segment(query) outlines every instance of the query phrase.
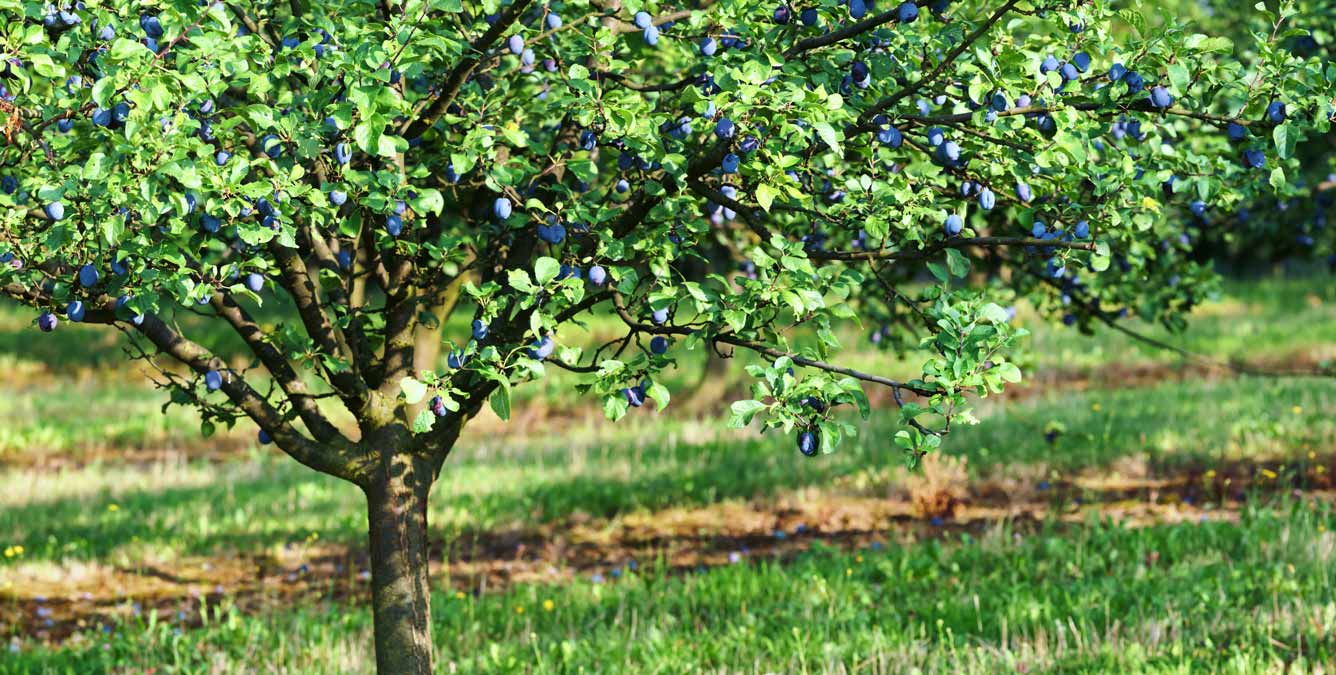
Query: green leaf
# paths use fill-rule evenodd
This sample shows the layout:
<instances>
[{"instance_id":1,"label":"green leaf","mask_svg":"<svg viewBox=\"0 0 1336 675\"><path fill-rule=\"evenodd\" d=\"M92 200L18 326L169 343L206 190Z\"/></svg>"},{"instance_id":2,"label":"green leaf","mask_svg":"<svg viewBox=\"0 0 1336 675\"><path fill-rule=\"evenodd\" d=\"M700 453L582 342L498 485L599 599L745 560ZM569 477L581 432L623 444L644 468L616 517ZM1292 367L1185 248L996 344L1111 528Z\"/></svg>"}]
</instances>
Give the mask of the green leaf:
<instances>
[{"instance_id":1,"label":"green leaf","mask_svg":"<svg viewBox=\"0 0 1336 675\"><path fill-rule=\"evenodd\" d=\"M134 59L142 55L147 55L152 54L145 46L134 40L121 37L117 37L112 44L110 54L113 61L122 62ZM109 80L114 78L105 78Z\"/></svg>"},{"instance_id":2,"label":"green leaf","mask_svg":"<svg viewBox=\"0 0 1336 675\"><path fill-rule=\"evenodd\" d=\"M1168 71L1169 79L1176 92L1181 95L1187 91L1190 81L1191 76L1186 67L1180 62L1174 62L1168 66Z\"/></svg>"},{"instance_id":3,"label":"green leaf","mask_svg":"<svg viewBox=\"0 0 1336 675\"><path fill-rule=\"evenodd\" d=\"M533 293L539 289L531 282L528 272L522 269L513 269L508 272L507 277L509 285L513 288L523 293Z\"/></svg>"},{"instance_id":4,"label":"green leaf","mask_svg":"<svg viewBox=\"0 0 1336 675\"><path fill-rule=\"evenodd\" d=\"M762 183L756 187L756 197L759 204L766 212L769 212L774 199L779 194L777 190L769 185Z\"/></svg>"},{"instance_id":5,"label":"green leaf","mask_svg":"<svg viewBox=\"0 0 1336 675\"><path fill-rule=\"evenodd\" d=\"M1273 138L1278 154L1281 159L1289 159L1293 154L1297 140L1297 134L1291 124L1280 124L1273 128Z\"/></svg>"},{"instance_id":6,"label":"green leaf","mask_svg":"<svg viewBox=\"0 0 1336 675\"><path fill-rule=\"evenodd\" d=\"M1272 188L1278 191L1283 190L1287 184L1286 176L1283 167L1277 166L1270 172L1269 183Z\"/></svg>"},{"instance_id":7,"label":"green leaf","mask_svg":"<svg viewBox=\"0 0 1336 675\"><path fill-rule=\"evenodd\" d=\"M651 384L649 389L647 395L656 402L657 410L661 411L665 409L669 403L671 398L669 391L665 386L657 382Z\"/></svg>"},{"instance_id":8,"label":"green leaf","mask_svg":"<svg viewBox=\"0 0 1336 675\"><path fill-rule=\"evenodd\" d=\"M1230 39L1223 37L1209 37L1203 34L1192 34L1185 40L1184 45L1186 48L1208 53L1214 52L1221 53L1229 53L1233 51L1233 43Z\"/></svg>"},{"instance_id":9,"label":"green leaf","mask_svg":"<svg viewBox=\"0 0 1336 675\"><path fill-rule=\"evenodd\" d=\"M500 128L500 132L504 137L507 143L514 147L526 147L528 144L528 137L522 130L507 126Z\"/></svg>"},{"instance_id":10,"label":"green leaf","mask_svg":"<svg viewBox=\"0 0 1336 675\"><path fill-rule=\"evenodd\" d=\"M1008 314L1005 309L995 303L990 302L984 305L980 310L980 316L991 323L1000 324L1008 322Z\"/></svg>"},{"instance_id":11,"label":"green leaf","mask_svg":"<svg viewBox=\"0 0 1336 675\"><path fill-rule=\"evenodd\" d=\"M552 257L540 257L535 261L534 272L534 276L539 286L544 286L551 281L556 278L560 271L560 263Z\"/></svg>"},{"instance_id":12,"label":"green leaf","mask_svg":"<svg viewBox=\"0 0 1336 675\"><path fill-rule=\"evenodd\" d=\"M415 434L421 434L429 432L433 427L435 420L435 414L429 409L424 409L419 412L414 419L412 426L412 432Z\"/></svg>"},{"instance_id":13,"label":"green leaf","mask_svg":"<svg viewBox=\"0 0 1336 675\"><path fill-rule=\"evenodd\" d=\"M509 420L511 414L511 390L508 382L503 382L492 394L489 400L490 405L492 409L502 421Z\"/></svg>"},{"instance_id":14,"label":"green leaf","mask_svg":"<svg viewBox=\"0 0 1336 675\"><path fill-rule=\"evenodd\" d=\"M828 122L815 122L813 126L816 130L820 138L837 154L843 155L840 140L840 135Z\"/></svg>"},{"instance_id":15,"label":"green leaf","mask_svg":"<svg viewBox=\"0 0 1336 675\"><path fill-rule=\"evenodd\" d=\"M103 222L102 230L104 239L109 246L115 246L119 241L124 232L124 218L117 215L114 215Z\"/></svg>"},{"instance_id":16,"label":"green leaf","mask_svg":"<svg viewBox=\"0 0 1336 675\"><path fill-rule=\"evenodd\" d=\"M376 154L385 157L392 157L398 153L407 150L408 146L406 141L396 136L383 135L379 135L377 139L377 145Z\"/></svg>"},{"instance_id":17,"label":"green leaf","mask_svg":"<svg viewBox=\"0 0 1336 675\"><path fill-rule=\"evenodd\" d=\"M404 395L406 402L411 405L416 404L423 400L428 390L427 385L410 376L402 378L400 382L400 388Z\"/></svg>"},{"instance_id":18,"label":"green leaf","mask_svg":"<svg viewBox=\"0 0 1336 675\"><path fill-rule=\"evenodd\" d=\"M970 268L970 261L958 250L953 248L947 250L947 261L949 270L952 276L960 278L964 278L968 273Z\"/></svg>"},{"instance_id":19,"label":"green leaf","mask_svg":"<svg viewBox=\"0 0 1336 675\"><path fill-rule=\"evenodd\" d=\"M1007 362L994 366L1000 377L1006 382L1017 383L1022 380L1022 374L1019 368L1011 363Z\"/></svg>"},{"instance_id":20,"label":"green leaf","mask_svg":"<svg viewBox=\"0 0 1336 675\"><path fill-rule=\"evenodd\" d=\"M623 395L619 393L608 394L604 401L604 413L606 418L611 421L617 421L624 417L629 408L629 403Z\"/></svg>"},{"instance_id":21,"label":"green leaf","mask_svg":"<svg viewBox=\"0 0 1336 675\"><path fill-rule=\"evenodd\" d=\"M763 402L756 400L741 400L731 404L730 408L732 415L729 422L730 428L739 428L747 426L753 419L757 413L766 408L766 406Z\"/></svg>"},{"instance_id":22,"label":"green leaf","mask_svg":"<svg viewBox=\"0 0 1336 675\"><path fill-rule=\"evenodd\" d=\"M741 310L731 309L723 311L723 317L730 327L735 332L740 332L745 328L747 321L747 313Z\"/></svg>"},{"instance_id":23,"label":"green leaf","mask_svg":"<svg viewBox=\"0 0 1336 675\"><path fill-rule=\"evenodd\" d=\"M930 272L940 281L944 283L949 282L949 276L945 268L938 263L932 262L928 262L926 265Z\"/></svg>"},{"instance_id":24,"label":"green leaf","mask_svg":"<svg viewBox=\"0 0 1336 675\"><path fill-rule=\"evenodd\" d=\"M414 210L423 213L440 214L444 207L444 199L442 194L439 190L433 189L420 190L418 196L414 203Z\"/></svg>"},{"instance_id":25,"label":"green leaf","mask_svg":"<svg viewBox=\"0 0 1336 675\"><path fill-rule=\"evenodd\" d=\"M116 79L112 77L104 77L97 80L94 84L92 94L94 102L101 108L110 108L115 104L110 100L117 88ZM136 44L132 40L130 44Z\"/></svg>"},{"instance_id":26,"label":"green leaf","mask_svg":"<svg viewBox=\"0 0 1336 675\"><path fill-rule=\"evenodd\" d=\"M372 124L368 121L363 121L356 126L353 131L353 139L359 149L364 152L370 154L377 154L379 147L379 139L381 132Z\"/></svg>"}]
</instances>

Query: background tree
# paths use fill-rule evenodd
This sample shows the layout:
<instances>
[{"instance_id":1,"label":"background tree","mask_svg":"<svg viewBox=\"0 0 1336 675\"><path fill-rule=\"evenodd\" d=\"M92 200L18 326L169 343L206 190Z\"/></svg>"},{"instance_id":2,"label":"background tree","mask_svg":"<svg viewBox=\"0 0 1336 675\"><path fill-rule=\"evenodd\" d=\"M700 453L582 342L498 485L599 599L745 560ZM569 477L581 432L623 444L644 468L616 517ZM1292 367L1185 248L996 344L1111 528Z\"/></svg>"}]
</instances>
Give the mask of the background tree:
<instances>
[{"instance_id":1,"label":"background tree","mask_svg":"<svg viewBox=\"0 0 1336 675\"><path fill-rule=\"evenodd\" d=\"M1312 136L1293 150L1298 163L1289 167L1287 178L1292 189L1277 193L1262 193L1227 210L1214 209L1201 216L1186 214L1185 228L1192 257L1200 262L1213 261L1230 272L1246 274L1267 270L1278 263L1300 264L1313 259L1336 266L1328 223L1336 197L1336 138L1330 129ZM1171 11L1183 16L1201 31L1245 44L1251 34L1273 31L1272 17L1248 3L1211 2L1207 3L1185 2L1172 5ZM1336 15L1336 5L1329 0L1303 0L1290 6L1289 30L1277 39L1282 48L1302 58L1315 58L1329 64L1336 41L1329 18ZM1280 3L1267 3L1277 9Z\"/></svg>"},{"instance_id":2,"label":"background tree","mask_svg":"<svg viewBox=\"0 0 1336 675\"><path fill-rule=\"evenodd\" d=\"M463 426L486 405L508 418L512 388L557 367L575 372L613 420L650 401L666 407L670 393L655 377L681 350L758 353L753 399L732 403L732 422L784 429L806 455L828 452L857 430L842 406L870 415L864 384L890 388L905 427L894 439L913 458L938 446L952 423L970 422L969 400L1021 379L1012 356L1024 331L1010 324L1008 306L1021 294L1082 327L1128 313L1174 325L1213 285L1213 272L1188 256L1182 214L1213 214L1266 193L1291 194L1295 147L1329 126L1332 75L1319 60L1287 49L1294 9L1256 10L1266 26L1236 40L1197 33L1168 15L1151 27L1136 3L1031 1L778 4L723 0L686 4L453 0L247 4L172 1L52 6L3 0L5 144L0 149L2 291L36 309L44 332L66 320L107 324L125 331L138 355L158 367L176 402L199 408L205 434L246 417L260 427L259 440L367 494L377 661L382 672L431 671L426 498ZM837 365L836 325L861 321L881 344L929 348L922 370L898 380ZM176 321L187 312L229 325L255 356L250 369L231 369ZM598 314L618 317L626 332L608 344L584 345L580 322ZM455 311L471 313L471 335L442 331Z\"/></svg>"}]
</instances>

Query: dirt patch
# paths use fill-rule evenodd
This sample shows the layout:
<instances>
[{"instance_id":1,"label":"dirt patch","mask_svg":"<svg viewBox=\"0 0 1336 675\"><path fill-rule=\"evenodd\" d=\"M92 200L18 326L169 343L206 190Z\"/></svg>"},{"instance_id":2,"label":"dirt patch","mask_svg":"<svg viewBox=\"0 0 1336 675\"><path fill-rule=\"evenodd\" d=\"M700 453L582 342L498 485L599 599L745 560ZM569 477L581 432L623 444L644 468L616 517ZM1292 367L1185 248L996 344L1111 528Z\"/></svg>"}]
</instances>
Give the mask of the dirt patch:
<instances>
[{"instance_id":1,"label":"dirt patch","mask_svg":"<svg viewBox=\"0 0 1336 675\"><path fill-rule=\"evenodd\" d=\"M1077 475L1067 480L993 480L959 485L928 478L885 495L836 494L811 488L777 498L625 514L609 520L576 516L543 526L454 533L433 542L431 567L435 585L477 594L523 582L567 583L577 579L609 583L625 572L649 565L673 574L756 559L788 559L819 544L847 549L900 545L969 533L980 536L1003 526L1020 536L1043 527L1079 527L1093 518L1112 519L1135 528L1163 523L1236 520L1248 495L1280 494L1336 502L1332 479L1336 455L1288 463L1232 463L1186 467L1161 476L1144 471ZM324 598L366 598L369 593L366 556L360 544L293 544L276 552L149 561L127 566L73 562L43 567L13 568L0 576L0 635L22 635L52 643L156 612L158 619L186 628L199 625L203 608L227 603L249 613ZM948 512L932 512L923 505L950 501ZM937 487L949 493L946 497L933 496Z\"/></svg>"},{"instance_id":2,"label":"dirt patch","mask_svg":"<svg viewBox=\"0 0 1336 675\"><path fill-rule=\"evenodd\" d=\"M1217 365L1181 361L1174 362L1128 364L1110 363L1089 369L1060 369L1040 371L1028 375L1022 385L1010 387L1000 396L1006 400L1030 398L1053 391L1061 392L1152 387L1162 383L1188 380L1220 380L1238 377L1240 373L1268 373L1280 376L1292 375L1299 376L1327 372L1335 373L1330 355L1314 351L1300 351L1279 357L1270 357L1261 360L1232 362L1236 370Z\"/></svg>"}]
</instances>

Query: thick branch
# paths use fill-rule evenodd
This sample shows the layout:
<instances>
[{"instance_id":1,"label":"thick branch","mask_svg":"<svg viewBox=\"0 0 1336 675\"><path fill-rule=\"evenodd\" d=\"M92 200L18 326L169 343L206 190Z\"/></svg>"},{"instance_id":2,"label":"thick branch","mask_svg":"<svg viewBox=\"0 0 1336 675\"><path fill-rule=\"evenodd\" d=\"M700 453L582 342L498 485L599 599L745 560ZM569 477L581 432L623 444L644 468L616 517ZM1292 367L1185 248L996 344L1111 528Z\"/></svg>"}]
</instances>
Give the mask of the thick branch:
<instances>
[{"instance_id":1,"label":"thick branch","mask_svg":"<svg viewBox=\"0 0 1336 675\"><path fill-rule=\"evenodd\" d=\"M254 321L243 308L234 302L231 297L216 292L211 299L211 304L220 317L228 322L270 373L279 383L306 425L317 440L328 443L343 438L337 428L332 425L320 410L306 383L302 381L290 363L276 347L267 341L262 329Z\"/></svg>"},{"instance_id":2,"label":"thick branch","mask_svg":"<svg viewBox=\"0 0 1336 675\"><path fill-rule=\"evenodd\" d=\"M412 262L407 259L397 262L391 272L391 286L393 290L387 299L384 353L380 371L369 384L389 395L396 395L401 378L414 374L416 341L415 336L418 320L419 300L418 289L408 278L412 268Z\"/></svg>"},{"instance_id":3,"label":"thick branch","mask_svg":"<svg viewBox=\"0 0 1336 675\"><path fill-rule=\"evenodd\" d=\"M263 429L283 451L310 468L354 482L360 480L360 471L348 447L337 443L318 444L295 430L281 414L241 378L224 378L221 389L234 403ZM203 347L179 334L156 316L146 314L136 328L160 350L201 375L211 370L224 371L228 365Z\"/></svg>"},{"instance_id":4,"label":"thick branch","mask_svg":"<svg viewBox=\"0 0 1336 675\"><path fill-rule=\"evenodd\" d=\"M326 355L346 361L349 367L330 374L330 379L351 411L358 412L366 401L366 385L353 367L354 359L350 349L340 339L341 334L335 330L326 313L314 282L301 258L296 251L277 244L271 247L279 266L284 286L293 298L308 335Z\"/></svg>"},{"instance_id":5,"label":"thick branch","mask_svg":"<svg viewBox=\"0 0 1336 675\"><path fill-rule=\"evenodd\" d=\"M460 60L451 71L441 89L439 96L415 119L408 120L401 126L399 135L406 138L414 138L420 136L440 118L454 101L463 85L479 64L483 55L496 44L501 37L529 6L532 0L517 0L504 10L493 25L475 42L470 45L469 53Z\"/></svg>"}]
</instances>

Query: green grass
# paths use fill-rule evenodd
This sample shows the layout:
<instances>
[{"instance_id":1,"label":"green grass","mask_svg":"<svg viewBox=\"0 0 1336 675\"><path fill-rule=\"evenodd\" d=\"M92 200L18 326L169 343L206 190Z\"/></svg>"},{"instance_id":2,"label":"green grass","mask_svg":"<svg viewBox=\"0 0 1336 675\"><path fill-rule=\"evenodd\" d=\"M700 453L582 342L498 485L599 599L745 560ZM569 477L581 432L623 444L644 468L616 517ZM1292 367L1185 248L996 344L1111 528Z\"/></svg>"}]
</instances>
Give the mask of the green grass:
<instances>
[{"instance_id":1,"label":"green grass","mask_svg":"<svg viewBox=\"0 0 1336 675\"><path fill-rule=\"evenodd\" d=\"M1326 352L1327 358L1332 358L1331 345L1336 342L1336 276L1325 275L1295 279L1273 278L1225 282L1223 295L1203 305L1190 317L1188 330L1176 335L1159 326L1137 321L1127 322L1129 327L1192 352L1222 359L1237 358L1269 361L1287 358L1295 353L1314 349ZM1047 325L1031 326L1033 335L1029 346L1038 368L1087 369L1110 363L1124 364L1173 363L1179 361L1177 356L1139 343L1116 331L1102 329L1092 336L1081 336L1078 331Z\"/></svg>"},{"instance_id":2,"label":"green grass","mask_svg":"<svg viewBox=\"0 0 1336 675\"><path fill-rule=\"evenodd\" d=\"M173 405L164 415L162 408L167 394L146 387L141 382L97 380L80 383L62 379L17 390L0 388L0 455L75 455L94 450L154 447L163 448L192 441L199 437L199 416L192 410Z\"/></svg>"},{"instance_id":3,"label":"green grass","mask_svg":"<svg viewBox=\"0 0 1336 675\"><path fill-rule=\"evenodd\" d=\"M444 531L496 529L563 520L577 513L607 518L633 512L777 496L846 479L869 494L884 494L903 478L903 455L889 442L894 419L884 414L863 427L862 436L818 460L802 459L786 436L720 431L714 422L684 423L649 419L608 432L499 446L481 436L468 436L447 463L431 503L431 521ZM312 472L269 450L242 462L171 464L156 470L99 464L59 472L14 471L0 480L0 546L23 545L27 560L97 559L116 554L209 554L299 542L314 532L324 541L360 543L364 530L361 494L348 484ZM972 475L982 478L1101 470L1127 457L1139 458L1156 471L1243 458L1297 460L1313 449L1330 451L1336 438L1336 388L1327 380L1242 379L1171 382L1148 389L1063 393L983 410L983 424L960 428L947 439L946 452L969 457ZM1052 445L1043 438L1044 428L1055 421L1069 430Z\"/></svg>"},{"instance_id":4,"label":"green grass","mask_svg":"<svg viewBox=\"0 0 1336 675\"><path fill-rule=\"evenodd\" d=\"M1074 532L1041 531L1019 537L1002 527L983 537L852 552L819 549L792 561L753 560L678 577L630 572L601 585L587 580L564 586L531 585L480 597L437 592L432 611L441 660L461 672L682 672L724 668L729 672L905 672L915 667L930 672L1060 671L1065 672L1258 672L1286 664L1299 672L1336 659L1336 591L1332 586L1336 549L1330 508L1291 503L1247 509L1239 524L1207 522L1134 529L1093 521ZM267 668L309 672L359 671L368 668L369 617L363 605L329 602L252 619L219 608L205 627L177 633L171 621L132 622L60 650L22 650L1 665L5 672L96 672L156 667L167 673L247 669L262 661Z\"/></svg>"}]
</instances>

